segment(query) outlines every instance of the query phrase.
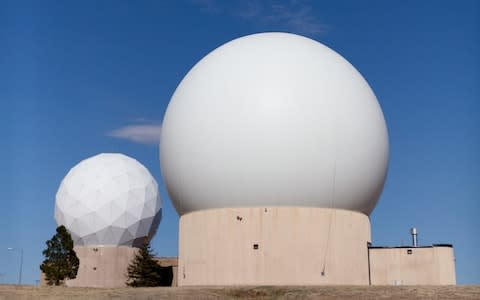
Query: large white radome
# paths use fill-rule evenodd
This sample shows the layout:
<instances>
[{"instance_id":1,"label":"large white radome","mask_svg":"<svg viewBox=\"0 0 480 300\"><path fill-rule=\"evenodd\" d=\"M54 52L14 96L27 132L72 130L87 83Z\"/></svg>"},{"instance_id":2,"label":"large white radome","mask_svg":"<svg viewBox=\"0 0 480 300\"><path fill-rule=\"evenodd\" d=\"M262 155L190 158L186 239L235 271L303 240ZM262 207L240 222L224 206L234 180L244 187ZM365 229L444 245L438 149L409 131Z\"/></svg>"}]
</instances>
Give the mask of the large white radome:
<instances>
[{"instance_id":1,"label":"large white radome","mask_svg":"<svg viewBox=\"0 0 480 300\"><path fill-rule=\"evenodd\" d=\"M160 145L162 173L171 199L180 215L191 211L213 208L269 206L297 206L330 207L359 211L368 214L372 211L383 189L388 163L388 136L383 114L374 94L368 84L355 68L337 53L316 41L296 35L283 33L262 33L236 39L216 49L196 64L184 78L173 95L164 118Z\"/></svg>"},{"instance_id":2,"label":"large white radome","mask_svg":"<svg viewBox=\"0 0 480 300\"><path fill-rule=\"evenodd\" d=\"M151 238L158 227L161 217L161 202L156 181L145 167L136 160L121 154L100 154L84 160L71 169L62 182L56 195L55 218L58 225L64 225L70 232L76 246L87 245L115 245L138 246L142 244L147 236Z\"/></svg>"}]
</instances>

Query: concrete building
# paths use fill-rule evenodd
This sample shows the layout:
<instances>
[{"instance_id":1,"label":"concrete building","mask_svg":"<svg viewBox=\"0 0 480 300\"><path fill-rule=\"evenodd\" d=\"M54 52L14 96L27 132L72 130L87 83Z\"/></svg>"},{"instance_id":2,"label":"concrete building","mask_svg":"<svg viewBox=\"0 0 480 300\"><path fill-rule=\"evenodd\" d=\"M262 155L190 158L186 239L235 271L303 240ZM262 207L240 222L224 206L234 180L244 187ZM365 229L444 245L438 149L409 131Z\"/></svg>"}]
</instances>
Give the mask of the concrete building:
<instances>
[{"instance_id":1,"label":"concrete building","mask_svg":"<svg viewBox=\"0 0 480 300\"><path fill-rule=\"evenodd\" d=\"M94 247L84 246L80 246L74 248L79 259L80 264L76 279L66 281L66 285L72 287L124 287L127 279L127 269L132 260L137 252L138 248L126 246L100 246Z\"/></svg>"},{"instance_id":2,"label":"concrete building","mask_svg":"<svg viewBox=\"0 0 480 300\"><path fill-rule=\"evenodd\" d=\"M161 171L170 197L180 216L179 239L178 285L286 285L351 284L357 285L407 283L412 284L451 284L455 282L451 248L414 248L413 255L403 258L403 250L372 248L369 216L381 194L387 173L389 152L388 133L381 107L367 82L351 64L331 49L313 40L296 35L283 33L262 33L236 39L214 50L198 62L182 80L172 97L163 120L160 148Z\"/></svg>"},{"instance_id":3,"label":"concrete building","mask_svg":"<svg viewBox=\"0 0 480 300\"><path fill-rule=\"evenodd\" d=\"M388 134L383 114L372 90L357 70L336 52L318 42L297 35L282 33L264 33L242 37L217 48L197 63L181 82L171 99L163 120L160 148L161 170L169 195L180 216L178 285L233 285L256 284L282 285L325 284L369 284L367 243L371 242L369 214L374 208L383 188L388 164Z\"/></svg>"},{"instance_id":4,"label":"concrete building","mask_svg":"<svg viewBox=\"0 0 480 300\"><path fill-rule=\"evenodd\" d=\"M369 285L367 244L370 240L370 222L365 214L351 211L320 208L290 207L262 207L260 208L236 208L204 210L183 215L180 220L179 263L179 285L306 285L329 284L348 284Z\"/></svg>"},{"instance_id":5,"label":"concrete building","mask_svg":"<svg viewBox=\"0 0 480 300\"><path fill-rule=\"evenodd\" d=\"M179 265L179 285L334 285L338 284L355 285L449 285L456 284L454 252L452 245L438 244L431 246L414 246L388 247L370 246L370 223L366 215L352 211L315 208L264 207L257 208L215 209L189 213L180 218Z\"/></svg>"},{"instance_id":6,"label":"concrete building","mask_svg":"<svg viewBox=\"0 0 480 300\"><path fill-rule=\"evenodd\" d=\"M444 244L435 244L431 246L411 247L369 247L369 262L372 285L452 285L456 284L455 259L452 245Z\"/></svg>"},{"instance_id":7,"label":"concrete building","mask_svg":"<svg viewBox=\"0 0 480 300\"><path fill-rule=\"evenodd\" d=\"M126 287L125 283L127 279L126 273L126 269L139 248L120 246L122 247L84 247L76 248L77 254L81 262L76 279L67 281L66 285L72 287L95 287L99 288L108 287ZM162 273L165 276L163 286L177 286L178 257L157 257L153 259L164 269ZM46 286L47 284L44 274L41 273L39 285ZM112 277L111 274L117 274Z\"/></svg>"},{"instance_id":8,"label":"concrete building","mask_svg":"<svg viewBox=\"0 0 480 300\"><path fill-rule=\"evenodd\" d=\"M418 247L414 229L412 247L373 247L369 216L381 195L388 169L389 147L387 128L381 107L368 83L352 65L333 50L311 39L287 33L264 33L242 37L217 48L196 64L180 83L169 104L162 124L160 159L162 175L170 197L179 215L179 258L158 259L159 264L171 271L169 278L174 286L229 285L332 285L455 284L455 268L453 247L444 245ZM161 203L156 182L139 162L119 154L103 154L84 161L74 167L64 179L57 194L55 218L71 232L80 261L80 269L76 279L66 282L70 286L111 287L125 286L127 267L140 243L154 235L161 218Z\"/></svg>"},{"instance_id":9,"label":"concrete building","mask_svg":"<svg viewBox=\"0 0 480 300\"><path fill-rule=\"evenodd\" d=\"M76 279L66 281L66 286L87 287L124 287L127 277L127 268L138 249L146 239L150 239L155 234L161 219L161 202L156 181L145 167L134 159L121 154L107 153L97 155L82 161L72 168L62 181L56 196L55 211L55 218L58 225L63 225L70 231L74 244L74 248L80 261L79 270Z\"/></svg>"}]
</instances>

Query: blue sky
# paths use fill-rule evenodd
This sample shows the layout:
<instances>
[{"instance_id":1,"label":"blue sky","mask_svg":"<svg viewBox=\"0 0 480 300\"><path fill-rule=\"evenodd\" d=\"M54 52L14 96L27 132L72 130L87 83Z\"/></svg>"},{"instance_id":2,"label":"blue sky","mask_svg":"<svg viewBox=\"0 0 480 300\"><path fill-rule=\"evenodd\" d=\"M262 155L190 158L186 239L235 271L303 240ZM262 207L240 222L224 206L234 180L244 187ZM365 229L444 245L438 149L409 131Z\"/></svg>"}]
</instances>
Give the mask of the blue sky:
<instances>
[{"instance_id":1,"label":"blue sky","mask_svg":"<svg viewBox=\"0 0 480 300\"><path fill-rule=\"evenodd\" d=\"M33 284L37 281L45 243L54 233L56 224L53 218L55 195L61 180L71 167L83 159L101 152L121 152L137 159L145 165L159 182L164 206L163 220L152 244L158 255L177 256L178 217L165 191L159 170L158 134L167 104L178 83L193 65L210 51L228 41L247 34L266 31L286 31L308 36L329 46L349 60L367 79L377 96L384 112L390 135L390 162L388 178L379 203L371 216L373 243L377 245L397 245L410 243L409 227L418 226L420 244L453 243L456 255L458 284L480 283L480 167L480 1L336 1L329 4L317 1L92 1L7 1L0 2L0 125L2 137L0 153L0 283L15 283L18 277L19 255L6 247L24 248L23 282Z\"/></svg>"}]
</instances>

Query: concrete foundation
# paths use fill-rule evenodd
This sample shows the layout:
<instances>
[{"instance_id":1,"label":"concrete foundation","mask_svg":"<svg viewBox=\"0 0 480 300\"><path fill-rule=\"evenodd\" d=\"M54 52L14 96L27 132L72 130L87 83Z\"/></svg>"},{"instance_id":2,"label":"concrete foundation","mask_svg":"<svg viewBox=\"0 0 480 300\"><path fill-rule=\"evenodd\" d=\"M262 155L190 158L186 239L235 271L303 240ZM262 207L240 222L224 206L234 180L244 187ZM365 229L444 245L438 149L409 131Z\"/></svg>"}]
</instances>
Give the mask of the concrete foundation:
<instances>
[{"instance_id":1,"label":"concrete foundation","mask_svg":"<svg viewBox=\"0 0 480 300\"><path fill-rule=\"evenodd\" d=\"M127 268L138 250L138 248L123 246L113 247L115 246L76 246L74 249L80 261L80 265L76 279L66 281L66 286L77 287L100 287L104 288L109 287L125 287L127 278Z\"/></svg>"},{"instance_id":2,"label":"concrete foundation","mask_svg":"<svg viewBox=\"0 0 480 300\"><path fill-rule=\"evenodd\" d=\"M370 258L371 280L371 285L452 285L456 284L455 266L455 260L452 245L434 245L425 247L374 247L370 248Z\"/></svg>"},{"instance_id":3,"label":"concrete foundation","mask_svg":"<svg viewBox=\"0 0 480 300\"><path fill-rule=\"evenodd\" d=\"M320 208L292 207L259 207L257 208L228 208L198 211L186 214L180 217L178 282L178 286L201 285L316 285L329 284L368 285L369 281L367 244L371 239L369 218L364 214L351 211Z\"/></svg>"}]
</instances>

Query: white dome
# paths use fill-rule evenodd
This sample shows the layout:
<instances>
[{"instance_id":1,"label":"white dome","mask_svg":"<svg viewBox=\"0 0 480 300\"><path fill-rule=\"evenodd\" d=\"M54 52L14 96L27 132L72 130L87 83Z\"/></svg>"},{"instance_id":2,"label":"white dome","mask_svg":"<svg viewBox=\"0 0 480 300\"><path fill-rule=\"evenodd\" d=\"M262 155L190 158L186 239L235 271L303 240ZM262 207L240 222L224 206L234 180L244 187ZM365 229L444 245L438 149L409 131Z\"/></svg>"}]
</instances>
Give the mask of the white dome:
<instances>
[{"instance_id":1,"label":"white dome","mask_svg":"<svg viewBox=\"0 0 480 300\"><path fill-rule=\"evenodd\" d=\"M383 189L388 163L388 136L383 114L374 94L368 84L355 68L337 53L316 41L296 35L283 33L260 33L236 39L216 49L196 64L184 78L173 95L164 117L160 147L161 169L171 199L180 214L201 209L234 207L283 206L331 207L359 211L368 214L372 211Z\"/></svg>"},{"instance_id":2,"label":"white dome","mask_svg":"<svg viewBox=\"0 0 480 300\"><path fill-rule=\"evenodd\" d=\"M84 160L71 169L62 182L56 195L55 218L58 225L64 225L69 231L76 246L87 245L115 245L140 246L144 241L145 237L151 238L155 233L161 219L161 202L156 181L145 167L136 160L121 154L100 154Z\"/></svg>"}]
</instances>

